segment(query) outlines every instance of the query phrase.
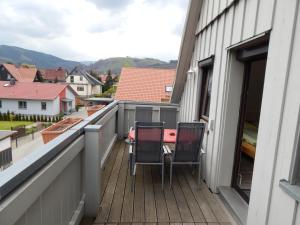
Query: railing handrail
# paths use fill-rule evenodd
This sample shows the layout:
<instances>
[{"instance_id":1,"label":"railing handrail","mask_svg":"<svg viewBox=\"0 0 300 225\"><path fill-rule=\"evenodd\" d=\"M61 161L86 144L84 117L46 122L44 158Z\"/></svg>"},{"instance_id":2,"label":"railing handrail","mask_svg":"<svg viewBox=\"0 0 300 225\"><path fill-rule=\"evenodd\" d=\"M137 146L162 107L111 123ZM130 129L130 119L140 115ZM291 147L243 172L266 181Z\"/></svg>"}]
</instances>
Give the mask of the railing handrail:
<instances>
[{"instance_id":1,"label":"railing handrail","mask_svg":"<svg viewBox=\"0 0 300 225\"><path fill-rule=\"evenodd\" d=\"M120 100L119 103L136 105L147 105L162 106L171 107L169 106L174 107L178 107L181 105L174 103L167 103L151 102L135 101L124 100Z\"/></svg>"},{"instance_id":2,"label":"railing handrail","mask_svg":"<svg viewBox=\"0 0 300 225\"><path fill-rule=\"evenodd\" d=\"M113 101L113 102L84 120L78 124L56 138L44 145L38 148L30 154L21 160L17 162L5 170L0 172L0 201L22 184L29 178L35 174L43 167L47 164L53 159L78 137L84 133L84 127L90 124L93 124L102 118L111 110L118 104L118 101Z\"/></svg>"}]
</instances>

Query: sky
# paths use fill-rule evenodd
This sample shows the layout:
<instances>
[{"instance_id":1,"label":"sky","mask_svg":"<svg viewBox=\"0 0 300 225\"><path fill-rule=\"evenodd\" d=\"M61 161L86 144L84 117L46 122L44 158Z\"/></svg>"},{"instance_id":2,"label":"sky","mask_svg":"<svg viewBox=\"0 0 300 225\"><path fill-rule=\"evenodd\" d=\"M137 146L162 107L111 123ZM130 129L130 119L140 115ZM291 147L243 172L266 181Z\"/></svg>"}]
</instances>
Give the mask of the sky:
<instances>
[{"instance_id":1,"label":"sky","mask_svg":"<svg viewBox=\"0 0 300 225\"><path fill-rule=\"evenodd\" d=\"M178 58L179 51L184 24L189 0L0 0L0 10L0 44L11 45L47 53L66 59L80 61L93 61L106 58L122 56L158 58L166 61Z\"/></svg>"}]
</instances>

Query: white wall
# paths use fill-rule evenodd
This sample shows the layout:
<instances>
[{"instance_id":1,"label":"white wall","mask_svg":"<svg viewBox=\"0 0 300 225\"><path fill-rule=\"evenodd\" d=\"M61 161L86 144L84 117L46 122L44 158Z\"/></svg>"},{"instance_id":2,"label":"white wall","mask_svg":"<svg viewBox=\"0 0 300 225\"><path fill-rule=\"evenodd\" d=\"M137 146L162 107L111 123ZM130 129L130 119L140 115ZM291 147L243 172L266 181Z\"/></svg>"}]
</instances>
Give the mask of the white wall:
<instances>
[{"instance_id":1,"label":"white wall","mask_svg":"<svg viewBox=\"0 0 300 225\"><path fill-rule=\"evenodd\" d=\"M0 140L0 152L7 149L11 147L11 137L7 137L7 138Z\"/></svg>"},{"instance_id":2,"label":"white wall","mask_svg":"<svg viewBox=\"0 0 300 225\"><path fill-rule=\"evenodd\" d=\"M59 97L52 101L28 100L25 100L27 102L27 109L19 109L18 106L18 101L20 100L1 99L2 103L2 108L1 106L0 111L1 113L5 113L9 110L10 112L14 112L15 114L38 115L56 115L60 113L59 101ZM47 110L41 110L41 102L46 102L47 106ZM24 101L23 99L19 101Z\"/></svg>"},{"instance_id":3,"label":"white wall","mask_svg":"<svg viewBox=\"0 0 300 225\"><path fill-rule=\"evenodd\" d=\"M214 125L210 131L206 145L207 149L206 169L205 174L207 184L213 191L217 191L218 186L229 186L231 182L231 174L232 170L241 86L243 71L243 66L239 65L229 48L250 38L254 38L270 30L270 39L260 121L253 178L248 217L248 225L265 224L271 225L284 224L288 225L300 224L300 209L294 200L279 188L279 180L283 178L289 180L294 150L295 136L299 111L300 97L299 87L300 81L299 71L300 47L300 30L299 1L281 1L269 0L264 1L254 0L240 0L214 21L212 22L232 1L220 0L209 1L205 0L202 6L198 27L198 34L195 45L193 58L190 64L191 68L197 67L197 61L207 58L211 55L215 55L213 74L212 92L209 121ZM197 71L194 78L187 78L181 100L180 121L192 121L197 113L199 97L199 86L201 82L201 71Z\"/></svg>"},{"instance_id":4,"label":"white wall","mask_svg":"<svg viewBox=\"0 0 300 225\"><path fill-rule=\"evenodd\" d=\"M69 75L66 79L66 81L73 89L79 96L90 96L96 94L102 93L102 89L101 85L91 85L87 79L84 76L80 75ZM84 87L84 91L77 91L77 87ZM72 76L74 77L74 81L72 84L70 77ZM82 77L82 81L81 82L80 77Z\"/></svg>"},{"instance_id":5,"label":"white wall","mask_svg":"<svg viewBox=\"0 0 300 225\"><path fill-rule=\"evenodd\" d=\"M75 96L72 92L72 91L67 88L66 89L66 98L74 100L72 102L72 110L75 109L75 102L76 104L75 100Z\"/></svg>"}]
</instances>

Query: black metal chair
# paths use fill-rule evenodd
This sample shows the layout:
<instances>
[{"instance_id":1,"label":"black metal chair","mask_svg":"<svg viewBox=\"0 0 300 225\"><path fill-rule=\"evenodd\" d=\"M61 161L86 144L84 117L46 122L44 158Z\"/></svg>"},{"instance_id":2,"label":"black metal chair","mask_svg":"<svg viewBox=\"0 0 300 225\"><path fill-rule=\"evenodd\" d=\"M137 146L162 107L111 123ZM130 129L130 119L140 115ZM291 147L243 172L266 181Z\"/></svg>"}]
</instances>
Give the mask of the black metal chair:
<instances>
[{"instance_id":1,"label":"black metal chair","mask_svg":"<svg viewBox=\"0 0 300 225\"><path fill-rule=\"evenodd\" d=\"M201 161L201 157L204 152L201 149L202 142L206 124L198 122L189 123L185 123L179 122L177 125L177 134L176 139L175 150L171 151L168 146L164 146L165 150L170 153L170 187L171 189L172 181L173 165L198 165L198 186L200 183L200 175Z\"/></svg>"},{"instance_id":2,"label":"black metal chair","mask_svg":"<svg viewBox=\"0 0 300 225\"><path fill-rule=\"evenodd\" d=\"M162 122L155 122L151 123L147 122L135 122L135 142L129 146L129 154L130 170L132 177L132 192L134 189L135 184L136 166L139 165L161 165L162 181L162 190L164 186L164 154L163 141L164 127Z\"/></svg>"}]
</instances>

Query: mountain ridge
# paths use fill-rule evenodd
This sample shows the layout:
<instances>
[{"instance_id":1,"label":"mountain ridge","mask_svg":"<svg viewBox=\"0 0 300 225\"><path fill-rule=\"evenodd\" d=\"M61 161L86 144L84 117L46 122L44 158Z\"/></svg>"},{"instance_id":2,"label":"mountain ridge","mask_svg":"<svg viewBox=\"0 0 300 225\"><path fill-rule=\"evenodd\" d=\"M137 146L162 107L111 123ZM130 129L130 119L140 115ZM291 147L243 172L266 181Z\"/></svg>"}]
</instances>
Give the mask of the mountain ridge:
<instances>
[{"instance_id":1,"label":"mountain ridge","mask_svg":"<svg viewBox=\"0 0 300 225\"><path fill-rule=\"evenodd\" d=\"M80 68L88 71L92 70L98 73L107 73L108 70L115 74L119 74L123 66L124 67L143 67L166 68L176 68L177 62L176 60L172 60L168 62L153 58L147 58L125 57L113 57L105 59L100 59L96 61L87 61L77 62L79 61L66 60L53 55L41 52L26 49L14 46L4 45L0 45L0 63L5 63L9 62L17 65L26 64L31 64L36 66L41 69L50 68L56 68L61 67L70 71L76 66Z\"/></svg>"}]
</instances>

